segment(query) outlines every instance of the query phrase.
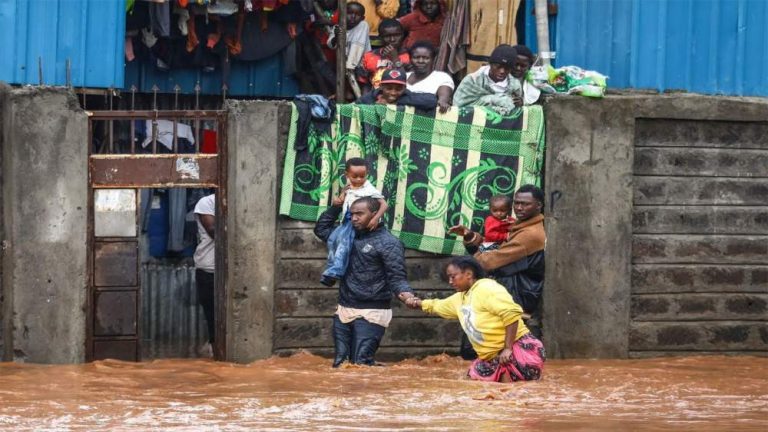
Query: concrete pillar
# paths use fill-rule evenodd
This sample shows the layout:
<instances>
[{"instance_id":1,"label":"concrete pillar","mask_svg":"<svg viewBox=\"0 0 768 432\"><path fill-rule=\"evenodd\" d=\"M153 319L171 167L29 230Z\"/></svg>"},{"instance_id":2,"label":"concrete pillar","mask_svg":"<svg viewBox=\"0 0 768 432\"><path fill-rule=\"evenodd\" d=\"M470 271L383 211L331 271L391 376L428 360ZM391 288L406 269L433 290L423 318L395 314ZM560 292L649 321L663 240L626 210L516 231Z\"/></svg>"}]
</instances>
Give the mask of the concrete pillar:
<instances>
[{"instance_id":1,"label":"concrete pillar","mask_svg":"<svg viewBox=\"0 0 768 432\"><path fill-rule=\"evenodd\" d=\"M553 98L546 104L547 156L545 184L548 210L545 223L547 232L544 308L544 332L548 353L552 358L576 357L620 358L627 356L631 281L632 201L632 174L634 131L633 104L608 98L600 100L580 97ZM554 202L552 198L558 192L561 197Z\"/></svg>"},{"instance_id":2,"label":"concrete pillar","mask_svg":"<svg viewBox=\"0 0 768 432\"><path fill-rule=\"evenodd\" d=\"M272 102L246 101L229 101L227 105L228 115L228 158L229 162L227 230L228 234L227 257L228 262L227 277L227 360L243 363L270 356L272 352L274 315L273 307L276 266L278 182L282 160L279 155L278 124L280 104Z\"/></svg>"},{"instance_id":3,"label":"concrete pillar","mask_svg":"<svg viewBox=\"0 0 768 432\"><path fill-rule=\"evenodd\" d=\"M38 88L0 89L2 97L2 185L4 240L2 281L4 302L3 315L5 340L4 359L42 363L74 363L84 361L87 284L86 257L87 183L87 119L73 94L63 89Z\"/></svg>"}]
</instances>

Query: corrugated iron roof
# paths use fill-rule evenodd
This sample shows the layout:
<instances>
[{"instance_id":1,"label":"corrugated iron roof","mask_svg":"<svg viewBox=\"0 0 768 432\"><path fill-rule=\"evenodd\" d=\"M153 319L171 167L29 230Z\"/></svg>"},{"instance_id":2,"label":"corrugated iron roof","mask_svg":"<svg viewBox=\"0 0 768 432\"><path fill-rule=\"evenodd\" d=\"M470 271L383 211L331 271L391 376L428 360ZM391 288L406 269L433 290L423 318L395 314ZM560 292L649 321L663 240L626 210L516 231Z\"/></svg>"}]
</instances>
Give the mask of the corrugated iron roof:
<instances>
[{"instance_id":1,"label":"corrugated iron roof","mask_svg":"<svg viewBox=\"0 0 768 432\"><path fill-rule=\"evenodd\" d=\"M558 0L558 15L551 20L553 49L557 51L556 65L575 65L588 69L596 70L609 76L609 88L647 88L661 91L680 90L709 94L768 96L768 2L764 0ZM530 0L526 3L527 11L526 39L530 47L535 48L535 22L530 13L534 1Z\"/></svg>"},{"instance_id":2,"label":"corrugated iron roof","mask_svg":"<svg viewBox=\"0 0 768 432\"><path fill-rule=\"evenodd\" d=\"M125 27L125 0L0 0L0 80L13 84L40 84L40 69L42 69L42 83L49 85L67 85L67 62L71 65L71 85L78 87L121 87L124 79L123 54Z\"/></svg>"}]
</instances>

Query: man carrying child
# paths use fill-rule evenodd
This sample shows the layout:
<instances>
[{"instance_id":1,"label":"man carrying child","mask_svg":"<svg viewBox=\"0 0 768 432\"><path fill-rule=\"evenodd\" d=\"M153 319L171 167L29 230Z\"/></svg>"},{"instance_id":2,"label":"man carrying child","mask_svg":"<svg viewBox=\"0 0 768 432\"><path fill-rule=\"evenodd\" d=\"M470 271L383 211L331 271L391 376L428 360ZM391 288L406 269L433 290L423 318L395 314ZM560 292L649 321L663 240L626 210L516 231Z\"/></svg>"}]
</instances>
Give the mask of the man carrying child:
<instances>
[{"instance_id":1,"label":"man carrying child","mask_svg":"<svg viewBox=\"0 0 768 432\"><path fill-rule=\"evenodd\" d=\"M384 212L382 207L383 197L367 180L367 166L364 160L355 157L347 161L345 171L349 184L333 202L333 206L326 210L317 221L314 232L319 239L329 244L329 270L341 271L335 274L325 272L322 281L326 285L335 278L339 278L339 302L333 318L333 334L335 353L333 366L337 367L346 361L356 364L375 365L374 357L384 333L392 318L391 299L395 294L402 302L414 296L406 278L404 248L401 242L379 223ZM336 222L344 209L349 197L355 197L343 217L342 225L337 227ZM351 227L351 236L347 237L347 226Z\"/></svg>"}]
</instances>

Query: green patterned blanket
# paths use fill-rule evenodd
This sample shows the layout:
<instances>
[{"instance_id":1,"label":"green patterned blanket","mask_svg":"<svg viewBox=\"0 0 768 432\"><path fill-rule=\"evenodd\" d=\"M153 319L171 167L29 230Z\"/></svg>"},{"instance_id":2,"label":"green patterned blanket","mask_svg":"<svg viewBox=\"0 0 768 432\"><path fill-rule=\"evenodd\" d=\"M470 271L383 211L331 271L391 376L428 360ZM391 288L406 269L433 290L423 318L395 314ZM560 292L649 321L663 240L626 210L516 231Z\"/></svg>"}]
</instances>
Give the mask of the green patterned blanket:
<instances>
[{"instance_id":1,"label":"green patterned blanket","mask_svg":"<svg viewBox=\"0 0 768 432\"><path fill-rule=\"evenodd\" d=\"M322 133L310 126L306 150L296 151L298 112L294 106L283 174L280 214L299 220L316 221L343 184L344 160L353 157L364 157L370 164L369 179L385 196L389 205L386 221L392 233L401 239L407 248L442 254L464 254L462 242L446 232L451 225L463 224L479 231L488 213L489 198L497 193L510 194L521 185L529 183L539 185L544 155L544 116L540 105L517 110L508 116L502 116L486 108L453 108L446 114L417 114L412 107L349 104L338 106L336 119L329 133Z\"/></svg>"}]
</instances>

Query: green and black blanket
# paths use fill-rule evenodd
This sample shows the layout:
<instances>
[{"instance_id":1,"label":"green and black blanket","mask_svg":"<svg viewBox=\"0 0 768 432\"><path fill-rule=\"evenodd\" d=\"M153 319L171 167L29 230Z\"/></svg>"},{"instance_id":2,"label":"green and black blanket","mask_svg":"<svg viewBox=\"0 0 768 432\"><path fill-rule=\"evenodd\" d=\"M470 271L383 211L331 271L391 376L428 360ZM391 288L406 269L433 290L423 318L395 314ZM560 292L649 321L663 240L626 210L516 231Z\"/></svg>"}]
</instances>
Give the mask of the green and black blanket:
<instances>
[{"instance_id":1,"label":"green and black blanket","mask_svg":"<svg viewBox=\"0 0 768 432\"><path fill-rule=\"evenodd\" d=\"M481 232L484 219L488 214L489 198L495 194L511 194L522 184L540 184L544 150L544 118L541 106L532 106L517 110L505 117L483 107L453 108L445 114L416 113L412 107L350 104L338 106L336 118L330 133L321 133L310 127L306 148L297 152L296 145L298 113L294 106L283 174L280 213L299 220L315 221L330 203L332 198L344 184L344 161L352 157L363 157L370 163L369 179L385 196L389 205L386 221L392 233L401 239L407 248L442 254L465 254L461 240L446 233L450 225L463 224Z\"/></svg>"}]
</instances>

